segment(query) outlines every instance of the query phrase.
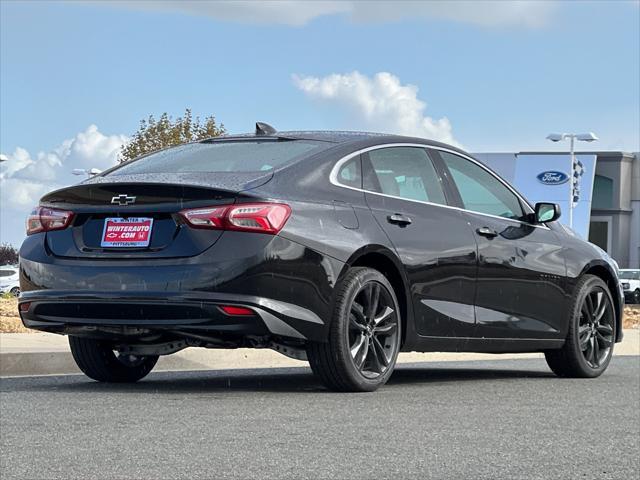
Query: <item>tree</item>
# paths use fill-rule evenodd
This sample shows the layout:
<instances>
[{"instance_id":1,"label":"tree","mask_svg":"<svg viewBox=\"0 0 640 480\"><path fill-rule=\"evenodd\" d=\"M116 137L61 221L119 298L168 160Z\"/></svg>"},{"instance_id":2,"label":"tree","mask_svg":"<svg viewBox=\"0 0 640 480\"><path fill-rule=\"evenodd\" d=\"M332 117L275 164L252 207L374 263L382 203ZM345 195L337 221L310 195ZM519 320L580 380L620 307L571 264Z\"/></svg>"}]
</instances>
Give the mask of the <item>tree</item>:
<instances>
[{"instance_id":1,"label":"tree","mask_svg":"<svg viewBox=\"0 0 640 480\"><path fill-rule=\"evenodd\" d=\"M168 147L185 143L223 135L226 131L223 124L217 124L214 115L206 117L202 123L199 117L192 118L191 109L185 109L184 116L174 119L164 112L157 121L151 114L147 120L140 121L140 127L129 142L122 147L118 160L123 163L145 154Z\"/></svg>"},{"instance_id":2,"label":"tree","mask_svg":"<svg viewBox=\"0 0 640 480\"><path fill-rule=\"evenodd\" d=\"M0 265L12 265L18 263L18 250L11 245L7 243L2 243L4 244L0 244Z\"/></svg>"}]
</instances>

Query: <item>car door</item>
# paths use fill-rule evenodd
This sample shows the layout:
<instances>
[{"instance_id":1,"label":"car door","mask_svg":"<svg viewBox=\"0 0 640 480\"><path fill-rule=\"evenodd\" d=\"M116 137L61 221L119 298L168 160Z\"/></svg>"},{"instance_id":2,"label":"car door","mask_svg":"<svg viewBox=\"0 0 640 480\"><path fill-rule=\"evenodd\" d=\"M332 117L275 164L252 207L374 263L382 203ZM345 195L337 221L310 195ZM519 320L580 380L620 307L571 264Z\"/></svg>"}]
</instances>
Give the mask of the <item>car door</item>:
<instances>
[{"instance_id":1,"label":"car door","mask_svg":"<svg viewBox=\"0 0 640 480\"><path fill-rule=\"evenodd\" d=\"M377 221L388 236L405 268L410 285L416 331L419 335L435 337L468 337L472 335L475 327L473 306L476 263L476 243L462 212L448 207L442 179L438 174L427 151L419 146L392 146L368 151L362 155L363 183L366 200Z\"/></svg>"},{"instance_id":2,"label":"car door","mask_svg":"<svg viewBox=\"0 0 640 480\"><path fill-rule=\"evenodd\" d=\"M486 168L477 162L450 152L439 150L433 153L442 160L445 171L444 176L451 180L459 197L459 201L473 230L478 247L478 269L474 300L477 326L476 336L488 338L556 338L562 329L565 301L562 287L566 274L565 263L561 253L562 248L556 234L546 226L530 223L532 210L510 187Z\"/></svg>"}]
</instances>

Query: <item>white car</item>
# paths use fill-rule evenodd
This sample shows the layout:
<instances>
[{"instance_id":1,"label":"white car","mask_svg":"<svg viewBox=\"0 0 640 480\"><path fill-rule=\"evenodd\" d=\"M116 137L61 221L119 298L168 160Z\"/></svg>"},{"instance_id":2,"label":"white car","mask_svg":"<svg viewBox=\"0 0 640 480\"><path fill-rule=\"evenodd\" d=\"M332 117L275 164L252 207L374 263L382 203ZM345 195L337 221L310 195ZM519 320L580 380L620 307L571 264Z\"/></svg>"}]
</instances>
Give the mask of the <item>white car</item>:
<instances>
[{"instance_id":1,"label":"white car","mask_svg":"<svg viewBox=\"0 0 640 480\"><path fill-rule=\"evenodd\" d=\"M621 269L619 277L624 291L626 302L640 304L640 269Z\"/></svg>"},{"instance_id":2,"label":"white car","mask_svg":"<svg viewBox=\"0 0 640 480\"><path fill-rule=\"evenodd\" d=\"M9 293L17 297L20 293L19 276L19 271L17 267L11 266L2 266L0 269L0 294Z\"/></svg>"}]
</instances>

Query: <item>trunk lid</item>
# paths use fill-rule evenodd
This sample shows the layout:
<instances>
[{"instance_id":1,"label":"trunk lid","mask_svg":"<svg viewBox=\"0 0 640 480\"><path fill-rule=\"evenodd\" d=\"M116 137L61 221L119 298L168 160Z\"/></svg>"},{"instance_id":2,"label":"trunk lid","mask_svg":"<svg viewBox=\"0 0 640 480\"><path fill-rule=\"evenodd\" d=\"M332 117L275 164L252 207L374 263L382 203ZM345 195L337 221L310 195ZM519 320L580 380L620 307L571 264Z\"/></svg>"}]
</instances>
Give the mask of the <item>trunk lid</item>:
<instances>
[{"instance_id":1,"label":"trunk lid","mask_svg":"<svg viewBox=\"0 0 640 480\"><path fill-rule=\"evenodd\" d=\"M46 232L46 242L49 249L56 256L74 258L174 258L194 256L213 246L223 233L219 230L193 229L184 224L177 212L186 209L235 203L241 192L261 185L270 180L272 173L263 174L167 174L157 175L152 179L147 175L110 176L92 179L82 184L55 191L41 198L41 205L75 212L70 227L63 230ZM116 218L152 219L152 223L148 246L142 247L129 246L109 247L101 246L105 232L105 221Z\"/></svg>"}]
</instances>

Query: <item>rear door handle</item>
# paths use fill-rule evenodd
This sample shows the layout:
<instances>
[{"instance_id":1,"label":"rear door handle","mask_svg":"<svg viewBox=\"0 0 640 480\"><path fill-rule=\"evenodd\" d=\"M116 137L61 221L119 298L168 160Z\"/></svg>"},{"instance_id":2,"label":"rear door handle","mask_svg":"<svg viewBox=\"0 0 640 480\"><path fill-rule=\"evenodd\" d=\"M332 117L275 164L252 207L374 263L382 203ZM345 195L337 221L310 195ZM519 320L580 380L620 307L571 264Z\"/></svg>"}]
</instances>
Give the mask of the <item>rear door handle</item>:
<instances>
[{"instance_id":1,"label":"rear door handle","mask_svg":"<svg viewBox=\"0 0 640 480\"><path fill-rule=\"evenodd\" d=\"M387 217L389 223L396 224L401 226L405 226L411 224L412 222L411 218L408 217L402 214L397 213L395 214L390 215Z\"/></svg>"},{"instance_id":2,"label":"rear door handle","mask_svg":"<svg viewBox=\"0 0 640 480\"><path fill-rule=\"evenodd\" d=\"M498 236L498 232L488 227L481 227L476 230L476 232L480 235L489 238L493 238L497 236Z\"/></svg>"}]
</instances>

